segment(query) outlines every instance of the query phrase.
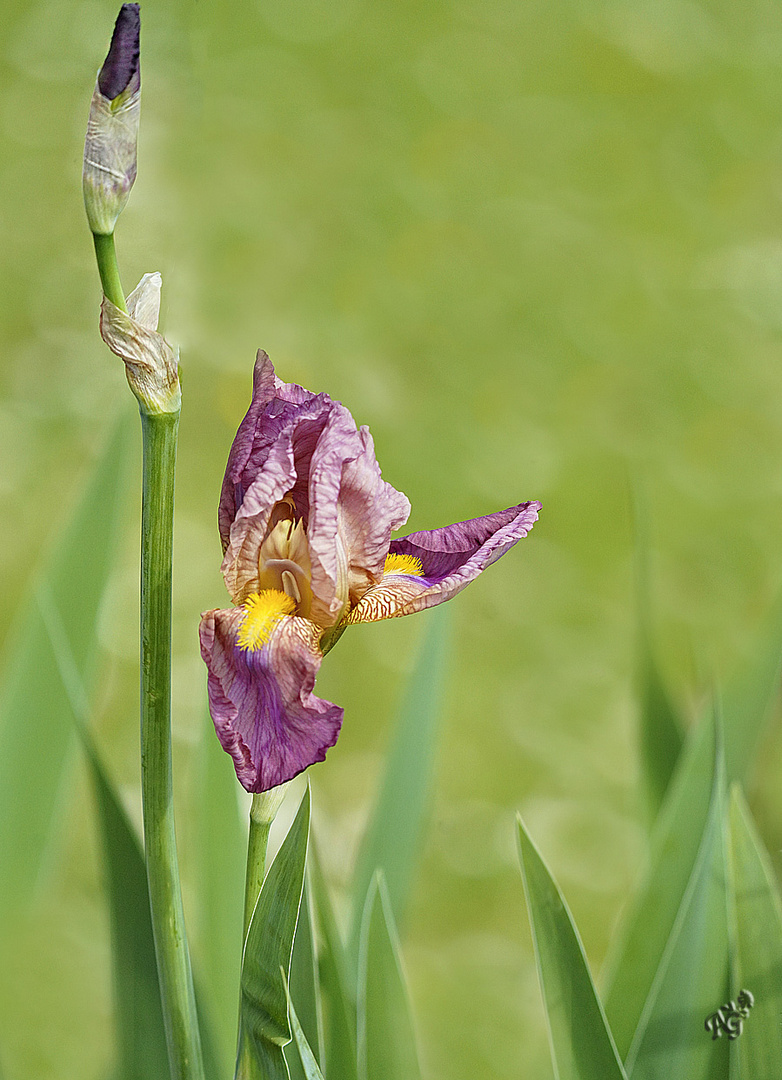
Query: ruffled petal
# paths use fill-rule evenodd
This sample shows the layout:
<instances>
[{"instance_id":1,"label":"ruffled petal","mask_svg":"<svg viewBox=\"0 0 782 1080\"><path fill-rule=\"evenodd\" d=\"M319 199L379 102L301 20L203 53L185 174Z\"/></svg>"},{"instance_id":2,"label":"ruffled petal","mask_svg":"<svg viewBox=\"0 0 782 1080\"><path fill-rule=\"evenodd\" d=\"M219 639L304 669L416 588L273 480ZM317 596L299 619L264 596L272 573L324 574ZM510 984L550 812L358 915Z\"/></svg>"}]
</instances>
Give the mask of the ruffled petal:
<instances>
[{"instance_id":1,"label":"ruffled petal","mask_svg":"<svg viewBox=\"0 0 782 1080\"><path fill-rule=\"evenodd\" d=\"M290 495L298 518L305 522L311 568L312 604L310 616L322 629L335 624L349 605L356 602L369 586L380 581L392 531L406 522L410 508L407 498L382 479L371 436L365 427L359 431L347 408L323 394L314 395L295 385L280 382L267 355L259 351L254 374L253 399L231 449L221 495L219 521L224 550L223 572L228 590L236 603L258 588L258 559L274 503Z\"/></svg>"},{"instance_id":2,"label":"ruffled petal","mask_svg":"<svg viewBox=\"0 0 782 1080\"><path fill-rule=\"evenodd\" d=\"M537 519L541 503L527 502L503 511L435 530L419 532L391 541L389 554L409 555L421 562L422 574L388 573L364 595L347 619L349 623L372 621L405 615L444 602L459 592L485 569L503 555L528 533Z\"/></svg>"},{"instance_id":3,"label":"ruffled petal","mask_svg":"<svg viewBox=\"0 0 782 1080\"><path fill-rule=\"evenodd\" d=\"M309 485L310 513L307 532L312 569L313 619L324 627L334 625L348 605L355 603L371 585L381 579L392 531L406 521L411 509L407 498L383 480L375 457L373 441L367 427L358 430L349 411L338 403L312 457Z\"/></svg>"},{"instance_id":4,"label":"ruffled petal","mask_svg":"<svg viewBox=\"0 0 782 1080\"><path fill-rule=\"evenodd\" d=\"M297 515L306 521L309 513L308 486L311 457L336 405L326 394L316 395L279 380L266 353L259 351L254 370L252 403L239 428L230 452L220 498L218 521L224 554L222 570L228 590L235 602L240 602L257 587L258 557L274 504L290 494L296 507Z\"/></svg>"},{"instance_id":5,"label":"ruffled petal","mask_svg":"<svg viewBox=\"0 0 782 1080\"><path fill-rule=\"evenodd\" d=\"M273 447L282 437L284 442L292 442L297 420L304 426L297 439L297 459L306 466L332 403L326 394L316 395L292 384L285 384L278 379L268 355L259 349L254 368L252 401L233 442L227 463L218 512L218 522L224 550L228 547L230 528L240 509L247 491L265 466Z\"/></svg>"},{"instance_id":6,"label":"ruffled petal","mask_svg":"<svg viewBox=\"0 0 782 1080\"><path fill-rule=\"evenodd\" d=\"M207 611L202 617L200 629L201 653L208 669L208 690L211 713L221 745L232 756L239 781L250 792L262 792L285 782L315 762L324 760L327 749L336 743L343 717L343 709L312 694L322 657L318 647L319 629L306 619L286 616L280 620L266 645L254 651L237 647L237 634L245 613L241 608Z\"/></svg>"}]
</instances>

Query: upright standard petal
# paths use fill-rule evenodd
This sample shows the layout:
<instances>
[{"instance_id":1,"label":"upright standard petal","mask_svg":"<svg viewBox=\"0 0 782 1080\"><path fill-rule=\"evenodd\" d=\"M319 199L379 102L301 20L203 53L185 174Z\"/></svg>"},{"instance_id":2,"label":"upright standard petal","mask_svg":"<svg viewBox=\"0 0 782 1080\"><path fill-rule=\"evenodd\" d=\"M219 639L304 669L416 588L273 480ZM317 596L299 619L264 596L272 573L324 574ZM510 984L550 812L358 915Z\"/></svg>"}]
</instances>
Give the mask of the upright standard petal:
<instances>
[{"instance_id":1,"label":"upright standard petal","mask_svg":"<svg viewBox=\"0 0 782 1080\"><path fill-rule=\"evenodd\" d=\"M248 489L264 468L271 452L281 435L299 420L304 427L299 440L299 457L306 454L306 441L316 441L319 432L325 424L328 407L333 404L325 394L317 395L291 384L286 384L277 378L271 361L263 350L259 350L254 367L252 401L239 427L230 451L221 492L218 514L218 523L224 552L230 542L230 528L240 509Z\"/></svg>"},{"instance_id":2,"label":"upright standard petal","mask_svg":"<svg viewBox=\"0 0 782 1080\"><path fill-rule=\"evenodd\" d=\"M322 626L330 626L339 620L347 609L355 604L371 585L381 580L392 532L406 521L410 511L408 499L382 479L371 436L366 428L358 430L349 411L339 404L312 455L309 484L309 515L307 533L312 564L313 616Z\"/></svg>"},{"instance_id":3,"label":"upright standard petal","mask_svg":"<svg viewBox=\"0 0 782 1080\"><path fill-rule=\"evenodd\" d=\"M312 694L322 657L318 648L319 629L307 620L295 617L281 617L266 643L256 649L240 646L240 631L247 612L243 608L209 611L202 616L200 631L201 653L208 669L208 690L211 713L220 743L232 757L239 781L250 793L262 792L285 782L315 762L324 760L327 749L336 742L343 718L343 709Z\"/></svg>"},{"instance_id":4,"label":"upright standard petal","mask_svg":"<svg viewBox=\"0 0 782 1080\"><path fill-rule=\"evenodd\" d=\"M407 498L382 479L368 429L358 430L347 408L323 394L311 394L296 385L280 382L266 353L259 352L254 372L253 399L232 446L224 480L218 516L224 551L223 573L231 597L238 603L258 588L259 560L275 506L285 499L292 505L294 519L302 521L306 535L312 598L308 613L322 629L334 625L373 583L380 581L392 531L404 523L410 511Z\"/></svg>"},{"instance_id":5,"label":"upright standard petal","mask_svg":"<svg viewBox=\"0 0 782 1080\"><path fill-rule=\"evenodd\" d=\"M406 615L446 601L459 592L528 533L537 519L540 506L539 502L526 502L502 511L435 530L419 532L391 541L386 572L379 584L370 589L351 612L347 622L353 623L371 621Z\"/></svg>"}]
</instances>

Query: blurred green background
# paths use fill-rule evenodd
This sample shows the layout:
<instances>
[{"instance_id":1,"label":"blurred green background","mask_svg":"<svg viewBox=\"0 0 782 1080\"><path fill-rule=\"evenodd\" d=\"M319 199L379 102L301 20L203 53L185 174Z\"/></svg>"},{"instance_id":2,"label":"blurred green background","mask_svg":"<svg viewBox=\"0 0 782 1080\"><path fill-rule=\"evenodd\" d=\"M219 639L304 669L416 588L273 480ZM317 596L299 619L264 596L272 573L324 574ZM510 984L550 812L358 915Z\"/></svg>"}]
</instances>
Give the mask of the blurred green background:
<instances>
[{"instance_id":1,"label":"blurred green background","mask_svg":"<svg viewBox=\"0 0 782 1080\"><path fill-rule=\"evenodd\" d=\"M545 507L533 534L453 603L454 648L428 839L405 943L428 1080L550 1076L545 1031L514 848L513 813L519 808L569 899L594 968L599 970L615 920L639 870L645 840L638 783L634 684L633 500L639 492L650 524L656 650L675 699L690 717L714 682L725 682L753 653L782 585L782 8L766 0L701 4L684 0L254 0L150 0L142 6L142 125L138 181L116 233L126 291L148 270L164 273L163 331L181 349L183 404L178 478L175 583L175 766L185 885L200 841L194 818L206 686L195 635L200 610L224 605L216 501L230 441L248 403L255 348L265 347L283 378L341 399L372 430L384 476L412 499L411 529L430 528L538 497ZM0 58L0 501L0 600L4 638L118 414L135 412L119 362L102 346L97 329L99 285L80 198L81 155L88 103L118 7L103 0L5 0ZM108 929L86 773L75 748L36 900L9 950L0 987L0 1059L8 1079L104 1077L111 1055ZM346 708L344 732L325 763L312 770L316 827L333 887L344 889L382 765L395 710L427 616L353 629L323 667L317 690ZM100 748L137 820L137 492L133 489L117 568L101 609L102 668L96 722ZM782 843L781 739L770 733L751 799L774 856Z\"/></svg>"}]
</instances>

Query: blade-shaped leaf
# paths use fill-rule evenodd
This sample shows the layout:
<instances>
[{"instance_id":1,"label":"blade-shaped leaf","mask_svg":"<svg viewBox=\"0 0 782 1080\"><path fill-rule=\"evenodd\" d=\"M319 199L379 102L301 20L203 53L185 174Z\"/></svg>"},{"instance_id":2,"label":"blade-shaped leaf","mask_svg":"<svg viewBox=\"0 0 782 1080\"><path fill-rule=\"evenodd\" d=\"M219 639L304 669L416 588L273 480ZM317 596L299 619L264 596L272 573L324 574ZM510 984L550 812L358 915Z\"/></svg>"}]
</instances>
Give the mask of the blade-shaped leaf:
<instances>
[{"instance_id":1,"label":"blade-shaped leaf","mask_svg":"<svg viewBox=\"0 0 782 1080\"><path fill-rule=\"evenodd\" d=\"M317 843L310 846L308 863L314 911L319 943L319 970L324 1012L324 1075L341 1080L357 1080L356 1023L355 1002L350 993L347 953L340 935L318 855Z\"/></svg>"},{"instance_id":2,"label":"blade-shaped leaf","mask_svg":"<svg viewBox=\"0 0 782 1080\"><path fill-rule=\"evenodd\" d=\"M364 909L359 956L358 1035L359 1076L364 1080L421 1080L410 1006L401 960L401 953L390 899L380 870L371 880Z\"/></svg>"},{"instance_id":3,"label":"blade-shaped leaf","mask_svg":"<svg viewBox=\"0 0 782 1080\"><path fill-rule=\"evenodd\" d=\"M647 816L650 826L656 820L676 767L684 741L681 723L668 695L653 656L648 637L640 634L638 668L639 695L641 711L640 726L640 755Z\"/></svg>"},{"instance_id":4,"label":"blade-shaped leaf","mask_svg":"<svg viewBox=\"0 0 782 1080\"><path fill-rule=\"evenodd\" d=\"M652 645L652 611L649 564L650 556L650 533L645 504L636 490L634 518L636 536L635 551L636 602L638 619L637 640L637 681L640 710L639 744L642 781L649 825L654 823L673 775L684 743L683 724L672 703L659 670Z\"/></svg>"},{"instance_id":5,"label":"blade-shaped leaf","mask_svg":"<svg viewBox=\"0 0 782 1080\"><path fill-rule=\"evenodd\" d=\"M620 1055L624 1058L629 1050L692 876L714 793L715 759L715 728L710 716L692 734L682 755L652 837L650 861L645 878L628 914L607 967L611 973L605 998L607 1015Z\"/></svg>"},{"instance_id":6,"label":"blade-shaped leaf","mask_svg":"<svg viewBox=\"0 0 782 1080\"><path fill-rule=\"evenodd\" d=\"M428 612L429 624L406 692L376 805L361 848L353 883L353 915L351 935L351 956L356 959L364 904L371 879L378 868L383 870L396 923L402 924L405 914L417 858L420 851L429 800L438 722L443 697L448 650L450 618L447 606L443 605Z\"/></svg>"},{"instance_id":7,"label":"blade-shaped leaf","mask_svg":"<svg viewBox=\"0 0 782 1080\"><path fill-rule=\"evenodd\" d=\"M38 874L74 735L69 706L64 699L56 662L38 606L26 603L10 632L0 703L0 866L0 932L12 930L10 915L28 902ZM125 419L116 428L96 466L69 525L33 591L49 593L62 616L70 646L81 679L89 686L95 647L95 619L110 569L117 526L127 492L127 450L129 426ZM31 752L32 747L45 748L45 752Z\"/></svg>"},{"instance_id":8,"label":"blade-shaped leaf","mask_svg":"<svg viewBox=\"0 0 782 1080\"><path fill-rule=\"evenodd\" d=\"M289 975L293 945L302 894L308 843L310 811L310 795L307 787L293 823L264 881L248 930L242 965L240 1023L237 1075L242 1080L289 1080L283 1048L291 1039L285 981Z\"/></svg>"},{"instance_id":9,"label":"blade-shaped leaf","mask_svg":"<svg viewBox=\"0 0 782 1080\"><path fill-rule=\"evenodd\" d=\"M236 778L230 757L226 755L216 737L211 719L206 714L206 725L202 742L198 837L199 965L206 994L205 1007L210 1018L223 1075L228 1075L235 1057L236 1015L240 981L246 833L240 818Z\"/></svg>"},{"instance_id":10,"label":"blade-shaped leaf","mask_svg":"<svg viewBox=\"0 0 782 1080\"><path fill-rule=\"evenodd\" d=\"M89 729L89 703L70 645L64 623L48 590L41 590L37 597L38 606L57 665L64 700L68 702L92 775L101 833L110 916L117 1041L117 1077L121 1080L143 1080L151 1075L167 1076L169 1067L159 987L145 863L141 845L122 805L103 768ZM208 1080L215 1080L218 1075L210 1026L206 1021L197 994L205 1073Z\"/></svg>"},{"instance_id":11,"label":"blade-shaped leaf","mask_svg":"<svg viewBox=\"0 0 782 1080\"><path fill-rule=\"evenodd\" d=\"M144 860L138 841L91 744L88 739L85 744L93 779L102 839L103 856L109 900L118 1057L118 1077L122 1080L145 1080L152 1076L168 1076L168 1058L161 1006Z\"/></svg>"},{"instance_id":12,"label":"blade-shaped leaf","mask_svg":"<svg viewBox=\"0 0 782 1080\"><path fill-rule=\"evenodd\" d=\"M753 994L754 1004L743 1026L743 1032L734 1045L736 1060L731 1076L741 1080L776 1080L782 1069L782 905L770 864L738 786L734 786L731 793L729 862L734 901L734 934L735 954L734 993L744 988Z\"/></svg>"},{"instance_id":13,"label":"blade-shaped leaf","mask_svg":"<svg viewBox=\"0 0 782 1080\"><path fill-rule=\"evenodd\" d=\"M648 993L625 1063L630 1080L667 1080L671 1077L685 1077L689 1080L721 1080L729 1074L729 1045L726 1039L714 1041L704 1029L705 1019L723 1003L728 985L728 926L723 824L724 820L724 760L718 747L709 810L692 872Z\"/></svg>"},{"instance_id":14,"label":"blade-shaped leaf","mask_svg":"<svg viewBox=\"0 0 782 1080\"><path fill-rule=\"evenodd\" d=\"M301 1027L309 1049L314 1048L317 1062L323 1061L323 1036L318 965L315 942L311 896L311 888L306 873L300 913L295 936L290 976L289 1004ZM294 1039L285 1049L291 1080L302 1080L305 1076L304 1065L295 1045L295 1032Z\"/></svg>"},{"instance_id":15,"label":"blade-shaped leaf","mask_svg":"<svg viewBox=\"0 0 782 1080\"><path fill-rule=\"evenodd\" d=\"M288 1046L295 1046L295 1052L291 1057L295 1056L299 1070L297 1075L301 1075L305 1080L324 1080L317 1061L305 1034L294 1007L286 981L286 988L288 995L289 1018L293 1036L292 1043Z\"/></svg>"},{"instance_id":16,"label":"blade-shaped leaf","mask_svg":"<svg viewBox=\"0 0 782 1080\"><path fill-rule=\"evenodd\" d=\"M782 600L776 606L757 644L750 653L750 661L728 686L723 701L726 770L728 782L747 781L754 766L758 746L767 721L779 693L780 669L782 662Z\"/></svg>"},{"instance_id":17,"label":"blade-shaped leaf","mask_svg":"<svg viewBox=\"0 0 782 1080\"><path fill-rule=\"evenodd\" d=\"M603 1008L593 982L579 935L565 900L519 817L518 822L519 853L525 893L532 930L539 976L548 1020L553 1066L558 1080L622 1080L625 1076Z\"/></svg>"}]
</instances>

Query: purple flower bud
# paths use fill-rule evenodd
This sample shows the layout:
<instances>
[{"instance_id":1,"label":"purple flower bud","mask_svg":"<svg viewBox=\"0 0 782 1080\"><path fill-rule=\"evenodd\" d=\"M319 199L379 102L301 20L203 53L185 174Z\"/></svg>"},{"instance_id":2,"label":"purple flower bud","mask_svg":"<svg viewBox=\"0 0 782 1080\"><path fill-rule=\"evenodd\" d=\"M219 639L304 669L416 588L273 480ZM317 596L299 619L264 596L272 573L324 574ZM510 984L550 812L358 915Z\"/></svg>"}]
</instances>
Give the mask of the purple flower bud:
<instances>
[{"instance_id":1,"label":"purple flower bud","mask_svg":"<svg viewBox=\"0 0 782 1080\"><path fill-rule=\"evenodd\" d=\"M140 88L140 49L139 45L140 27L140 18L139 5L135 3L127 3L122 5L116 21L108 54L98 76L98 86L103 96L112 101L129 87L133 93Z\"/></svg>"},{"instance_id":2,"label":"purple flower bud","mask_svg":"<svg viewBox=\"0 0 782 1080\"><path fill-rule=\"evenodd\" d=\"M95 234L112 234L118 217L126 203L135 179L140 108L139 21L139 4L124 4L117 18L108 55L98 75L92 99L85 143L83 182L85 206L91 230Z\"/></svg>"}]
</instances>

